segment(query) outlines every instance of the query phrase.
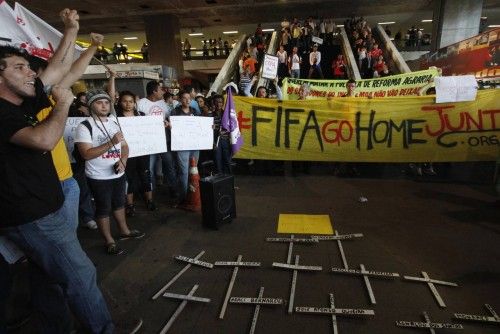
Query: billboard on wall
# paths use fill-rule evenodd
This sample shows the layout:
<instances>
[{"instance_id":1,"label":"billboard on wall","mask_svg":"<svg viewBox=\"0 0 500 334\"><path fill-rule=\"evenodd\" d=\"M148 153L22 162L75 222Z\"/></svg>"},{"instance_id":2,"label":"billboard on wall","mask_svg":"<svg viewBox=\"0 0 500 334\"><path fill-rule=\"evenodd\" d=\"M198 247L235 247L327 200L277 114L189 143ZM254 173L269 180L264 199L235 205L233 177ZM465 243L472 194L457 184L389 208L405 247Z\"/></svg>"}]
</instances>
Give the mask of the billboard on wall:
<instances>
[{"instance_id":1,"label":"billboard on wall","mask_svg":"<svg viewBox=\"0 0 500 334\"><path fill-rule=\"evenodd\" d=\"M435 66L441 68L444 76L473 74L477 79L496 78L500 77L500 28L489 30L471 38L456 43L440 49L435 52L424 56L421 61L420 69L426 69L431 66Z\"/></svg>"}]
</instances>

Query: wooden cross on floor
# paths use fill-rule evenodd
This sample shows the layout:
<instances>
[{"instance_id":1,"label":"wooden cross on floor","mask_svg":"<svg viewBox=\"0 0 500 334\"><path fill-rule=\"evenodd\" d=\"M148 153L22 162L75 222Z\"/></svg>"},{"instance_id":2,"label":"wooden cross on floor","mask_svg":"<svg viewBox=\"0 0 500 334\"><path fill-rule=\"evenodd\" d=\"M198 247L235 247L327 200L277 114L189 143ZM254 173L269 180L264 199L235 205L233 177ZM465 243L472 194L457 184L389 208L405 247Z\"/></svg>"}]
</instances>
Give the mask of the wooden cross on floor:
<instances>
[{"instance_id":1,"label":"wooden cross on floor","mask_svg":"<svg viewBox=\"0 0 500 334\"><path fill-rule=\"evenodd\" d=\"M266 241L271 242L288 242L289 244L287 260L287 264L291 264L292 255L293 249L293 244L295 243L312 244L316 244L318 243L318 239L314 237L308 238L295 238L293 234L289 237L291 238L277 237L272 237L266 238Z\"/></svg>"},{"instance_id":2,"label":"wooden cross on floor","mask_svg":"<svg viewBox=\"0 0 500 334\"><path fill-rule=\"evenodd\" d=\"M255 305L254 315L253 316L250 331L249 333L251 334L255 333L255 330L261 305L272 305L270 306L282 305L283 300L279 298L267 298L269 297L264 298L263 295L264 291L264 287L260 287L259 293L257 298L245 297L230 297L230 303L239 304L250 304Z\"/></svg>"},{"instance_id":3,"label":"wooden cross on floor","mask_svg":"<svg viewBox=\"0 0 500 334\"><path fill-rule=\"evenodd\" d=\"M500 325L500 318L499 316L489 304L485 304L485 306L492 316L473 315L467 314L456 313L454 314L455 318L462 320L476 321L483 322L492 323L498 325Z\"/></svg>"},{"instance_id":4,"label":"wooden cross on floor","mask_svg":"<svg viewBox=\"0 0 500 334\"><path fill-rule=\"evenodd\" d=\"M450 286L454 287L458 287L458 284L450 282L441 281L439 280L431 279L426 272L422 272L423 278L419 277L404 276L404 279L407 280L415 281L423 283L427 283L429 287L440 307L441 307L445 308L446 306L443 300L439 294L434 284Z\"/></svg>"},{"instance_id":5,"label":"wooden cross on floor","mask_svg":"<svg viewBox=\"0 0 500 334\"><path fill-rule=\"evenodd\" d=\"M182 269L166 284L151 298L155 300L161 296L174 282L194 264L195 265L201 266L207 268L213 268L213 265L210 264L206 262L200 261L198 260L204 255L205 251L203 250L194 258L190 258L182 256L178 256L174 258L181 261L188 262L188 264Z\"/></svg>"},{"instance_id":6,"label":"wooden cross on floor","mask_svg":"<svg viewBox=\"0 0 500 334\"><path fill-rule=\"evenodd\" d=\"M286 264L274 262L271 266L278 268L282 268L286 269L293 270L293 273L291 286L289 303L288 312L290 315L293 311L293 308L297 278L298 271L322 271L322 266L307 266L299 265L299 255L295 255L295 264Z\"/></svg>"},{"instance_id":7,"label":"wooden cross on floor","mask_svg":"<svg viewBox=\"0 0 500 334\"><path fill-rule=\"evenodd\" d=\"M185 307L187 305L188 301L195 302L209 303L211 299L200 297L194 296L194 294L200 285L194 285L190 291L188 295L183 295L171 293L164 293L162 297L168 298L179 299L183 301L181 303L167 323L163 328L159 334L165 334L171 327L176 319Z\"/></svg>"},{"instance_id":8,"label":"wooden cross on floor","mask_svg":"<svg viewBox=\"0 0 500 334\"><path fill-rule=\"evenodd\" d=\"M363 264L360 264L360 270L349 269L335 268L331 268L331 271L335 273L345 274L358 275L363 276L364 281L372 304L376 304L375 297L369 280L369 276L377 278L393 279L401 277L398 273L385 272L375 271L370 271L366 270Z\"/></svg>"},{"instance_id":9,"label":"wooden cross on floor","mask_svg":"<svg viewBox=\"0 0 500 334\"><path fill-rule=\"evenodd\" d=\"M234 267L231 279L226 293L221 311L219 315L219 319L223 319L226 311L227 305L229 299L235 282L239 267L249 267L251 268L260 267L261 263L259 262L242 262L242 255L239 255L236 262L218 261L214 263L215 266L219 266Z\"/></svg>"},{"instance_id":10,"label":"wooden cross on floor","mask_svg":"<svg viewBox=\"0 0 500 334\"><path fill-rule=\"evenodd\" d=\"M317 314L324 315L331 315L332 321L332 330L334 334L338 334L339 333L337 325L337 316L374 316L375 312L373 310L365 309L349 309L335 308L334 297L333 293L329 293L330 304L330 308L320 307L295 307L295 313Z\"/></svg>"},{"instance_id":11,"label":"wooden cross on floor","mask_svg":"<svg viewBox=\"0 0 500 334\"><path fill-rule=\"evenodd\" d=\"M325 235L311 236L321 241L327 241L332 240L337 241L338 246L341 256L343 264L345 269L349 269L345 254L343 248L341 241L342 240L354 240L355 238L359 238L363 237L363 234L359 233L342 235L339 234L338 230L335 230L335 235L333 236L323 236Z\"/></svg>"},{"instance_id":12,"label":"wooden cross on floor","mask_svg":"<svg viewBox=\"0 0 500 334\"><path fill-rule=\"evenodd\" d=\"M453 329L462 330L463 326L459 324L447 323L432 323L428 314L424 310L423 315L425 322L403 321L396 321L396 326L401 327L418 328L425 329L429 329L431 334L435 334L435 329Z\"/></svg>"}]
</instances>

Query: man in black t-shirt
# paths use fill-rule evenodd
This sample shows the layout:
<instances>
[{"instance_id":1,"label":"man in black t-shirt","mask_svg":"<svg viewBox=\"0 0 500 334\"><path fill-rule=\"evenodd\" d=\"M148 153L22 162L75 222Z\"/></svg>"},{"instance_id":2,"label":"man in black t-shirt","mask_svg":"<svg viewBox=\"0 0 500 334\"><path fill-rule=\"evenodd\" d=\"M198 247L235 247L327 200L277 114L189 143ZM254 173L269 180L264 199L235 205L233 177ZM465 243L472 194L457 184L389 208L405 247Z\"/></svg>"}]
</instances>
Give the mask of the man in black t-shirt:
<instances>
[{"instance_id":1,"label":"man in black t-shirt","mask_svg":"<svg viewBox=\"0 0 500 334\"><path fill-rule=\"evenodd\" d=\"M20 248L34 265L32 301L40 316L40 322L37 327L44 333L68 333L71 329L71 317L69 307L88 332L111 332L114 326L102 295L97 286L95 268L82 249L76 236L76 225L69 221L63 209L64 196L50 153L62 136L69 108L74 98L70 90L57 85L71 66L74 44L79 25L77 12L66 9L61 13L66 29L59 46L43 74L38 78L30 68L27 55L18 49L8 46L0 46L0 210L2 217L0 224L0 233L4 234ZM42 121L38 121L36 115L41 109L51 106L45 91L50 90L56 102L50 115Z\"/></svg>"}]
</instances>

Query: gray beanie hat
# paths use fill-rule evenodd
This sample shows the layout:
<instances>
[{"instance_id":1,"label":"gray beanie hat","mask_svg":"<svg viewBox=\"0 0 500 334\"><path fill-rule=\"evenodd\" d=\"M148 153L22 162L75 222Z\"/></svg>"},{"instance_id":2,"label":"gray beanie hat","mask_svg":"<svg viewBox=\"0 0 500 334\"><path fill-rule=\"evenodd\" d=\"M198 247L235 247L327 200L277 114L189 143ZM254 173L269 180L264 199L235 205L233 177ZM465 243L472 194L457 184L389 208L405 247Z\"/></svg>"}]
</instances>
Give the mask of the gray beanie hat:
<instances>
[{"instance_id":1,"label":"gray beanie hat","mask_svg":"<svg viewBox=\"0 0 500 334\"><path fill-rule=\"evenodd\" d=\"M106 99L110 102L111 102L111 98L110 97L105 91L101 90L93 90L88 92L87 93L87 103L88 107L90 107L92 103L98 100L102 99Z\"/></svg>"}]
</instances>

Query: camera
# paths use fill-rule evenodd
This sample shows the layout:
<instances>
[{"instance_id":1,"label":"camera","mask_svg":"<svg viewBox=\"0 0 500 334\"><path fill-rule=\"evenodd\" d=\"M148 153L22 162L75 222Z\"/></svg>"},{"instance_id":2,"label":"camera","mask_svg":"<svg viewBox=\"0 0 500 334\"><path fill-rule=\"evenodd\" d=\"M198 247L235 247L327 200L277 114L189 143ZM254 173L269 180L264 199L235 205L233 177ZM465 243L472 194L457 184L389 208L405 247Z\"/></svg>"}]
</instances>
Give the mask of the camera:
<instances>
[{"instance_id":1,"label":"camera","mask_svg":"<svg viewBox=\"0 0 500 334\"><path fill-rule=\"evenodd\" d=\"M119 166L120 162L118 162L120 161L116 162L113 166L115 174L119 174L120 170L119 172Z\"/></svg>"}]
</instances>

